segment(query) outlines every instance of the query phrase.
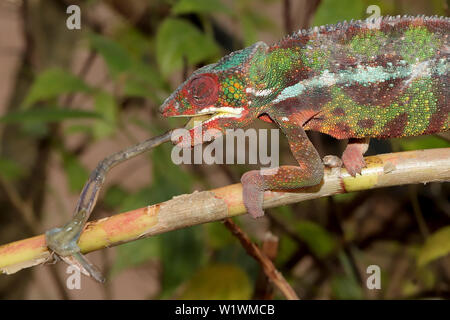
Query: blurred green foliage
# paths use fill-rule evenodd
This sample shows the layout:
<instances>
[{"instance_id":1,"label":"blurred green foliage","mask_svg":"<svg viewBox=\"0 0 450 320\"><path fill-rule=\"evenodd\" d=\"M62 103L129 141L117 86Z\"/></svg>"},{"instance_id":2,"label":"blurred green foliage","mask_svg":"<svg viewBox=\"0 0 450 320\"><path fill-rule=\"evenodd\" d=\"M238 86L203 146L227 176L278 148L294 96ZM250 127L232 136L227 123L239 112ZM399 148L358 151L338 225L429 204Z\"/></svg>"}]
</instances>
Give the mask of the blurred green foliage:
<instances>
[{"instance_id":1,"label":"blurred green foliage","mask_svg":"<svg viewBox=\"0 0 450 320\"><path fill-rule=\"evenodd\" d=\"M191 300L208 299L213 300L217 299L234 300L246 300L251 298L252 290L251 282L246 273L239 266L222 264L212 264L197 271L188 282L181 297L183 299Z\"/></svg>"},{"instance_id":2,"label":"blurred green foliage","mask_svg":"<svg viewBox=\"0 0 450 320\"><path fill-rule=\"evenodd\" d=\"M26 97L23 102L23 108L28 108L38 101L51 99L55 98L64 93L77 92L82 92L87 93L92 91L92 89L80 79L76 76L67 71L55 68L44 71L37 76Z\"/></svg>"},{"instance_id":3,"label":"blurred green foliage","mask_svg":"<svg viewBox=\"0 0 450 320\"><path fill-rule=\"evenodd\" d=\"M446 226L438 230L428 238L423 246L418 253L418 259L417 261L419 266L422 267L428 263L439 258L447 255L450 251L450 226Z\"/></svg>"},{"instance_id":4,"label":"blurred green foliage","mask_svg":"<svg viewBox=\"0 0 450 320\"><path fill-rule=\"evenodd\" d=\"M166 76L172 72L182 68L185 58L189 65L195 65L203 61L208 61L209 58L218 57L219 48L211 37L203 33L196 27L190 23L182 19L174 18L170 18L165 20L159 28L156 37L156 56L162 74Z\"/></svg>"}]
</instances>

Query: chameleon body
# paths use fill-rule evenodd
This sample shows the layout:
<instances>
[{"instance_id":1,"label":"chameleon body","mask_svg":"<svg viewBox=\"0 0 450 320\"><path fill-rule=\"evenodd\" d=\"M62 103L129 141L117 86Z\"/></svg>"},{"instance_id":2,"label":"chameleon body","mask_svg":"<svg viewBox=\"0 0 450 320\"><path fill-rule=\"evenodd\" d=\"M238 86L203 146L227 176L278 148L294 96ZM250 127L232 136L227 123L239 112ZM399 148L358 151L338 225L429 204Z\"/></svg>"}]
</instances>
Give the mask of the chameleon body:
<instances>
[{"instance_id":1,"label":"chameleon body","mask_svg":"<svg viewBox=\"0 0 450 320\"><path fill-rule=\"evenodd\" d=\"M262 175L258 170L245 173L242 177L244 203L249 213L255 217L262 216L263 191L268 190L287 190L319 184L323 177L324 165L318 153L305 134L305 130L319 131L339 139L349 139L349 143L342 157L344 165L352 175L359 173L364 166L363 154L367 150L369 138L383 138L404 137L443 132L450 128L449 87L450 83L448 74L450 53L449 41L450 19L445 17L397 17L347 22L335 25L323 26L297 32L270 47L262 42L223 57L219 62L203 67L192 74L162 105L161 110L164 116L188 116L198 119L203 132L209 129L217 129L224 133L228 129L244 127L257 118L266 121L275 122L286 136L298 166L281 166L275 174ZM190 133L192 138L199 133L192 127ZM175 141L183 145L184 141Z\"/></svg>"}]
</instances>

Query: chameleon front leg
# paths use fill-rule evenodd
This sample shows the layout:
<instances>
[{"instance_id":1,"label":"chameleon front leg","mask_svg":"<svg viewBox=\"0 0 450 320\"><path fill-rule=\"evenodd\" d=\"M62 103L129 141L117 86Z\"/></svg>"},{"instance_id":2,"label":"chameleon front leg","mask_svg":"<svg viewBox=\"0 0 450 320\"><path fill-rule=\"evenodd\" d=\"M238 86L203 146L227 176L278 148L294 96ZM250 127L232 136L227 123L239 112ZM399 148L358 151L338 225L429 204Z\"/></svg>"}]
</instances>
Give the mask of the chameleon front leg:
<instances>
[{"instance_id":1,"label":"chameleon front leg","mask_svg":"<svg viewBox=\"0 0 450 320\"><path fill-rule=\"evenodd\" d=\"M291 190L303 187L317 185L322 180L324 172L324 166L320 157L317 151L310 141L301 125L296 123L285 124L276 117L271 117L279 126L287 138L292 152L299 165L300 166L280 166L272 175L271 170L264 171L256 170L247 172L240 178L243 186L243 196L244 204L248 212L255 218L261 217L265 214L262 207L264 191L269 190Z\"/></svg>"},{"instance_id":2,"label":"chameleon front leg","mask_svg":"<svg viewBox=\"0 0 450 320\"><path fill-rule=\"evenodd\" d=\"M72 256L89 274L97 280L102 282L103 278L93 265L84 257L81 254L77 243L87 221L94 207L101 189L104 183L107 173L115 166L127 160L137 156L165 142L170 141L172 131L168 131L167 133L147 140L122 151L116 153L106 158L98 164L96 168L91 174L88 180L84 186L77 204L74 217L62 227L58 228L54 228L46 232L46 242L48 247L60 257Z\"/></svg>"}]
</instances>

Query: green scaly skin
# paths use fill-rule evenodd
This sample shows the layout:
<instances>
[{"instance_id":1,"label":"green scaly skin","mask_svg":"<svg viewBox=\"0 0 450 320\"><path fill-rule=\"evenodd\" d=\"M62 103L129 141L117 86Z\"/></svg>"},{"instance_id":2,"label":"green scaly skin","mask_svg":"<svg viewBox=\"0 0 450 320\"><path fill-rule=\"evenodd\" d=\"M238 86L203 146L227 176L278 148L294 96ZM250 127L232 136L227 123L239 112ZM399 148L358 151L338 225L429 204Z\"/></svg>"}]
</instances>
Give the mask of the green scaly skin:
<instances>
[{"instance_id":1,"label":"green scaly skin","mask_svg":"<svg viewBox=\"0 0 450 320\"><path fill-rule=\"evenodd\" d=\"M216 63L199 69L166 100L161 109L164 116L191 116L202 121L200 125L203 133L210 129L216 129L223 133L228 129L244 127L257 118L276 123L286 136L299 166L281 166L274 175L261 175L259 171L249 171L242 176L244 203L249 213L255 217L263 216L262 203L264 190L287 190L319 184L323 177L324 166L316 150L305 134L305 130L319 131L339 139L351 139L342 157L345 166L352 175L359 173L364 166L363 154L367 149L369 138L381 138L404 137L443 132L449 129L449 78L448 71L450 50L449 41L450 19L445 17L419 17L390 17L325 26L296 33L271 46L259 42L248 48L229 54ZM202 140L198 135L199 130L191 128L191 145ZM182 145L186 145L187 141L177 141Z\"/></svg>"}]
</instances>

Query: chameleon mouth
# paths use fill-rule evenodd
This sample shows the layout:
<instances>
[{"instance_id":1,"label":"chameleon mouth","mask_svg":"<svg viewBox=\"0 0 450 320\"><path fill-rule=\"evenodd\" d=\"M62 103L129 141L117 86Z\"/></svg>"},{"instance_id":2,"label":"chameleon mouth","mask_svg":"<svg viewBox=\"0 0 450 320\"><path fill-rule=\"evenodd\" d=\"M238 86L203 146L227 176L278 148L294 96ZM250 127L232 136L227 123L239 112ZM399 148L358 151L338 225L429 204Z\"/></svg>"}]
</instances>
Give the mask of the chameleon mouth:
<instances>
[{"instance_id":1,"label":"chameleon mouth","mask_svg":"<svg viewBox=\"0 0 450 320\"><path fill-rule=\"evenodd\" d=\"M243 108L220 107L220 108L213 107L209 107L199 111L199 112L193 115L177 115L172 117L189 117L191 118L188 122L185 127L187 129L192 129L199 126L207 123L219 118L240 118L242 115Z\"/></svg>"}]
</instances>

